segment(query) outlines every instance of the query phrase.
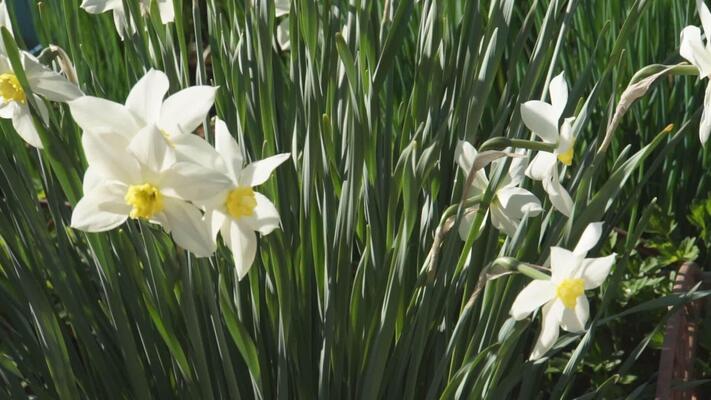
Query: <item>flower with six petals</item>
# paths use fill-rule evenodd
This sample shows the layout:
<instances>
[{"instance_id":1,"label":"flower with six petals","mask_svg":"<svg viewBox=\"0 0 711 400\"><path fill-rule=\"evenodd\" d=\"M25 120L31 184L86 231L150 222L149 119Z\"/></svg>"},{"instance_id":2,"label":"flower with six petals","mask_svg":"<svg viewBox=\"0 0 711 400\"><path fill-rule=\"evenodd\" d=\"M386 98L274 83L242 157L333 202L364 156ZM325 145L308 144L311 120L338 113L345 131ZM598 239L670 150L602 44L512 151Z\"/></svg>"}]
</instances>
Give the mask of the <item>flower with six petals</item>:
<instances>
[{"instance_id":1,"label":"flower with six petals","mask_svg":"<svg viewBox=\"0 0 711 400\"><path fill-rule=\"evenodd\" d=\"M223 242L232 252L239 279L247 275L256 255L257 240L255 231L265 236L280 226L280 217L274 204L266 197L252 188L265 182L276 168L291 156L287 153L276 155L243 166L243 157L240 147L231 135L224 122L217 119L215 133L216 149L220 156L224 172L231 182L230 187L205 203L207 220L211 227L211 236L215 241L218 231L222 236Z\"/></svg>"},{"instance_id":2,"label":"flower with six petals","mask_svg":"<svg viewBox=\"0 0 711 400\"><path fill-rule=\"evenodd\" d=\"M509 312L515 320L522 320L542 305L542 328L530 358L534 360L543 356L557 341L559 334L559 328L569 332L583 332L589 316L589 304L584 292L599 287L607 277L615 260L615 254L599 258L586 258L587 252L597 244L601 236L603 223L599 222L587 226L573 251L551 246L551 278L546 280L538 279L532 281L518 294Z\"/></svg>"}]
</instances>

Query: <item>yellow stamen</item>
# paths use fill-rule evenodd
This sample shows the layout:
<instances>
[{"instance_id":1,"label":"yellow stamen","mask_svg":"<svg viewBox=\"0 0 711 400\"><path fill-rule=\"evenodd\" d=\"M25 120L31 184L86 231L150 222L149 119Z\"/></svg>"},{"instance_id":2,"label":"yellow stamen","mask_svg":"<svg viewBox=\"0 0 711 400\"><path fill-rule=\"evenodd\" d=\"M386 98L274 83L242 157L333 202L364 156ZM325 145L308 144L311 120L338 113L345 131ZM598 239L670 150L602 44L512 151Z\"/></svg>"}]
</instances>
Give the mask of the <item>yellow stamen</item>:
<instances>
[{"instance_id":1,"label":"yellow stamen","mask_svg":"<svg viewBox=\"0 0 711 400\"><path fill-rule=\"evenodd\" d=\"M574 309L576 305L577 299L579 296L583 295L584 291L584 283L583 279L576 278L578 279L565 279L559 283L556 289L556 296L559 298L566 308Z\"/></svg>"},{"instance_id":2,"label":"yellow stamen","mask_svg":"<svg viewBox=\"0 0 711 400\"><path fill-rule=\"evenodd\" d=\"M232 217L236 219L247 216L250 216L254 214L254 209L257 204L255 194L251 187L243 186L238 186L229 193L225 203L227 210Z\"/></svg>"},{"instance_id":3,"label":"yellow stamen","mask_svg":"<svg viewBox=\"0 0 711 400\"><path fill-rule=\"evenodd\" d=\"M14 74L8 73L0 74L0 96L6 101L13 101L18 102L24 104L26 100L26 96L24 91L21 86L17 78Z\"/></svg>"},{"instance_id":4,"label":"yellow stamen","mask_svg":"<svg viewBox=\"0 0 711 400\"><path fill-rule=\"evenodd\" d=\"M571 146L565 152L561 153L559 153L557 157L560 162L567 166L573 165L572 164L572 162L574 154L574 147L571 143Z\"/></svg>"},{"instance_id":5,"label":"yellow stamen","mask_svg":"<svg viewBox=\"0 0 711 400\"><path fill-rule=\"evenodd\" d=\"M135 219L141 218L148 219L164 209L163 197L158 188L151 184L147 183L142 185L134 185L130 186L124 198L127 204L133 206L129 216Z\"/></svg>"}]
</instances>

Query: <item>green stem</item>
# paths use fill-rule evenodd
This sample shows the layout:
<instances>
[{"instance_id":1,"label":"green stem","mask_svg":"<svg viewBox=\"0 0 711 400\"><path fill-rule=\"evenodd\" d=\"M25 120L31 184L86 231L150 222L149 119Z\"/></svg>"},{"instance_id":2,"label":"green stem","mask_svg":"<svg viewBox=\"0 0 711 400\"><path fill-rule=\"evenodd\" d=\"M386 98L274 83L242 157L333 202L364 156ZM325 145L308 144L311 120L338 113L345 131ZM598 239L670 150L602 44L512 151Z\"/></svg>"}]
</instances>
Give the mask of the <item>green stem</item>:
<instances>
[{"instance_id":1,"label":"green stem","mask_svg":"<svg viewBox=\"0 0 711 400\"><path fill-rule=\"evenodd\" d=\"M512 139L504 137L494 137L483 143L479 150L481 152L489 150L502 150L508 147L519 148L523 148L540 151L552 152L557 148L556 144L519 139Z\"/></svg>"},{"instance_id":2,"label":"green stem","mask_svg":"<svg viewBox=\"0 0 711 400\"><path fill-rule=\"evenodd\" d=\"M698 75L699 71L696 66L687 64L679 64L670 68L670 66L661 64L653 64L644 67L635 73L635 74L630 81L630 85L640 81L645 78L668 69L667 73L674 75Z\"/></svg>"},{"instance_id":3,"label":"green stem","mask_svg":"<svg viewBox=\"0 0 711 400\"><path fill-rule=\"evenodd\" d=\"M537 265L521 262L514 258L505 256L503 257L499 257L492 262L489 267L490 271L496 269L505 271L518 272L536 280L549 280L550 276L543 271L548 271L548 270Z\"/></svg>"}]
</instances>

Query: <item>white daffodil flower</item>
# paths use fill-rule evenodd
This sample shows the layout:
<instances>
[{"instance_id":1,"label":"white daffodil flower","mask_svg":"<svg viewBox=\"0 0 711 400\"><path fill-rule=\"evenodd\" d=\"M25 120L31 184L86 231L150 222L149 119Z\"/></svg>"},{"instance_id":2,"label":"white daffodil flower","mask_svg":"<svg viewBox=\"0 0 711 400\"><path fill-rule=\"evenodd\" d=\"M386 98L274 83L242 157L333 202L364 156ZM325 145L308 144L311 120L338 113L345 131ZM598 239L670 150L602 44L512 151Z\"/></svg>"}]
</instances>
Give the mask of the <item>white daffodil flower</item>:
<instances>
[{"instance_id":1,"label":"white daffodil flower","mask_svg":"<svg viewBox=\"0 0 711 400\"><path fill-rule=\"evenodd\" d=\"M122 40L124 39L126 34L131 35L135 34L136 28L129 15L127 16L124 9L123 0L84 0L80 7L91 14L99 14L110 11L113 12L114 23L117 31ZM162 23L166 24L174 21L175 15L173 0L156 0ZM151 0L140 0L140 8L142 16L147 14L151 7Z\"/></svg>"},{"instance_id":2,"label":"white daffodil flower","mask_svg":"<svg viewBox=\"0 0 711 400\"><path fill-rule=\"evenodd\" d=\"M24 91L7 58L1 53L0 58L0 118L11 119L14 127L18 134L29 144L35 147L42 148L41 140L32 119L28 102L28 94ZM74 84L68 81L65 77L41 64L37 59L28 53L22 51L21 58L24 72L26 76L42 118L46 122L48 118L48 111L42 99L39 95L51 101L66 102L83 95L80 89Z\"/></svg>"},{"instance_id":3,"label":"white daffodil flower","mask_svg":"<svg viewBox=\"0 0 711 400\"><path fill-rule=\"evenodd\" d=\"M705 44L701 37L701 30L696 26L688 26L683 29L681 33L680 55L699 69L699 79L708 78L711 74L711 42L708 41L711 36L711 13L708 8L702 0L697 0L696 5L703 28L705 36ZM711 84L707 84L704 100L704 108L701 119L699 130L700 143L705 144L711 132Z\"/></svg>"},{"instance_id":4,"label":"white daffodil flower","mask_svg":"<svg viewBox=\"0 0 711 400\"><path fill-rule=\"evenodd\" d=\"M129 141L126 137L110 132L97 133L85 132L82 137L82 143L89 166L84 178L84 196L78 203L73 211L71 224L73 228L88 232L101 232L113 229L125 222L128 218L145 220L160 225L171 234L177 244L200 257L210 256L215 251L215 244L205 223L201 211L188 201L200 203L224 190L231 183L224 175L213 170L191 163L177 161L175 150L169 146L157 127L149 124Z\"/></svg>"},{"instance_id":5,"label":"white daffodil flower","mask_svg":"<svg viewBox=\"0 0 711 400\"><path fill-rule=\"evenodd\" d=\"M218 232L222 234L223 241L232 252L239 279L247 275L256 255L257 240L255 231L265 236L280 226L280 217L273 203L265 196L252 189L265 182L276 168L290 157L288 153L276 155L250 164L243 167L243 159L241 149L228 130L225 123L218 119L216 123L216 149L221 157L224 170L231 182L231 187L206 203L206 219L211 227L211 236L215 241Z\"/></svg>"},{"instance_id":6,"label":"white daffodil flower","mask_svg":"<svg viewBox=\"0 0 711 400\"><path fill-rule=\"evenodd\" d=\"M217 88L210 86L195 86L180 91L163 100L169 88L169 80L162 71L151 70L134 85L127 98L125 105L97 97L85 96L69 102L72 115L79 126L86 131L97 133L109 131L123 135L129 140L139 131L146 126L155 125L171 147L177 151L179 161L191 161L205 165L213 165L217 157L215 150L202 138L192 133L206 118L213 105Z\"/></svg>"},{"instance_id":7,"label":"white daffodil flower","mask_svg":"<svg viewBox=\"0 0 711 400\"><path fill-rule=\"evenodd\" d=\"M559 122L568 100L568 89L563 72L551 80L549 90L551 104L541 101L529 101L521 105L521 116L524 123L529 129L546 143L556 144L554 153L539 151L526 170L526 175L534 180L541 181L554 207L569 218L572 211L572 200L570 196L560 183L558 178L557 161L567 166L572 164L574 153L575 136L572 127L574 118L565 118L559 130Z\"/></svg>"},{"instance_id":8,"label":"white daffodil flower","mask_svg":"<svg viewBox=\"0 0 711 400\"><path fill-rule=\"evenodd\" d=\"M530 358L532 360L539 359L554 345L559 336L559 327L566 331L575 333L584 331L589 315L589 304L584 292L599 287L609 274L615 259L615 254L599 258L586 258L587 252L597 244L601 236L603 223L599 222L587 226L573 252L559 247L551 247L551 278L547 280L534 280L525 287L516 298L510 311L511 316L516 320L522 320L542 305L542 328Z\"/></svg>"},{"instance_id":9,"label":"white daffodil flower","mask_svg":"<svg viewBox=\"0 0 711 400\"><path fill-rule=\"evenodd\" d=\"M535 216L543 211L540 202L537 197L527 190L516 186L522 182L526 165L525 158L514 158L511 162L508 173L501 180L489 207L492 225L509 236L513 236L524 215ZM460 141L456 149L455 158L463 173L464 179L468 176L477 155L476 149L466 141ZM478 196L484 193L490 183L483 169L477 171L467 196ZM466 240L476 214L474 208L465 212L459 227L459 234L462 239ZM505 159L500 159L493 162L493 169Z\"/></svg>"}]
</instances>

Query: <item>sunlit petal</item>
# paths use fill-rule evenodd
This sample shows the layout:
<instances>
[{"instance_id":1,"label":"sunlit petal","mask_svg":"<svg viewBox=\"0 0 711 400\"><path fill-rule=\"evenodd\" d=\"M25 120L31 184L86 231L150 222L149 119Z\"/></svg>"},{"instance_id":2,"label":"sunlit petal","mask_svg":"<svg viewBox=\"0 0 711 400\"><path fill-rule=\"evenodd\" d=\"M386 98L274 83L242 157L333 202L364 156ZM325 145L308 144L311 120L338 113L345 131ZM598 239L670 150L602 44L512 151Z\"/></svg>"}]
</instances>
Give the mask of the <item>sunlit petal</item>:
<instances>
[{"instance_id":1,"label":"sunlit petal","mask_svg":"<svg viewBox=\"0 0 711 400\"><path fill-rule=\"evenodd\" d=\"M520 292L514 301L510 311L510 314L514 319L519 320L526 318L532 312L555 297L555 285L549 280L533 280Z\"/></svg>"}]
</instances>

